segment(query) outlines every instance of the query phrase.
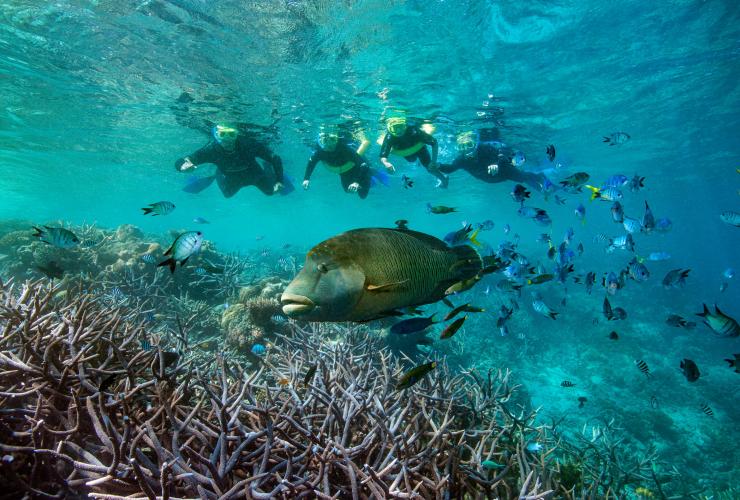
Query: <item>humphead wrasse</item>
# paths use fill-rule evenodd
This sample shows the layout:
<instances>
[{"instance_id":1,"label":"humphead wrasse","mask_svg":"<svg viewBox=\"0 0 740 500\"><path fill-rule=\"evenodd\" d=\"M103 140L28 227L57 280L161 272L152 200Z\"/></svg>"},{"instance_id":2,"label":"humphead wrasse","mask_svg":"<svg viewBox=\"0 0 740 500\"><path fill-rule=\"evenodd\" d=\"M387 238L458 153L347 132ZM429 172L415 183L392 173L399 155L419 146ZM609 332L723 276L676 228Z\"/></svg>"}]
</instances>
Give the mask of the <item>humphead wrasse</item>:
<instances>
[{"instance_id":1,"label":"humphead wrasse","mask_svg":"<svg viewBox=\"0 0 740 500\"><path fill-rule=\"evenodd\" d=\"M348 231L318 244L307 253L304 267L288 286L281 297L283 312L290 317L314 321L367 321L397 314L400 308L432 303L445 297L445 291L455 284L468 281L483 271L483 261L476 251L468 246L449 247L442 241L430 235L410 230L375 228L367 228Z\"/></svg>"}]
</instances>

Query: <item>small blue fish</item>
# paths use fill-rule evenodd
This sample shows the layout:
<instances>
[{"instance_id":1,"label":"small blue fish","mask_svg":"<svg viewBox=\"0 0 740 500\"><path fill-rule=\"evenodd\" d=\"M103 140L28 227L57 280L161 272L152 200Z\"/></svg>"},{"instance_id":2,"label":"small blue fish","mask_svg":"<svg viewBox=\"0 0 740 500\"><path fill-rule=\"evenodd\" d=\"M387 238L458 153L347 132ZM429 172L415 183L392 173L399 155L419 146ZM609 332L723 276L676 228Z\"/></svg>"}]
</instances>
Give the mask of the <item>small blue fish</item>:
<instances>
[{"instance_id":1,"label":"small blue fish","mask_svg":"<svg viewBox=\"0 0 740 500\"><path fill-rule=\"evenodd\" d=\"M193 223L200 224L209 224L211 223L207 220L201 217L197 217L193 218Z\"/></svg>"},{"instance_id":2,"label":"small blue fish","mask_svg":"<svg viewBox=\"0 0 740 500\"><path fill-rule=\"evenodd\" d=\"M203 267L199 267L194 270L194 271L196 275L200 276L204 276L208 274L208 272Z\"/></svg>"},{"instance_id":3,"label":"small blue fish","mask_svg":"<svg viewBox=\"0 0 740 500\"><path fill-rule=\"evenodd\" d=\"M567 245L570 245L574 237L575 233L573 228L569 227L566 231L563 240Z\"/></svg>"},{"instance_id":4,"label":"small blue fish","mask_svg":"<svg viewBox=\"0 0 740 500\"><path fill-rule=\"evenodd\" d=\"M602 189L609 188L617 188L625 186L629 182L629 178L627 176L619 174L611 176L602 184Z\"/></svg>"},{"instance_id":5,"label":"small blue fish","mask_svg":"<svg viewBox=\"0 0 740 500\"><path fill-rule=\"evenodd\" d=\"M126 296L122 290L118 287L113 287L109 293L110 297L117 301L121 301L125 299L127 297Z\"/></svg>"},{"instance_id":6,"label":"small blue fish","mask_svg":"<svg viewBox=\"0 0 740 500\"><path fill-rule=\"evenodd\" d=\"M153 254L148 253L141 256L141 260L146 263L148 264L152 264L156 263L156 259Z\"/></svg>"},{"instance_id":7,"label":"small blue fish","mask_svg":"<svg viewBox=\"0 0 740 500\"><path fill-rule=\"evenodd\" d=\"M665 233L669 232L672 228L672 221L668 218L661 218L656 221L655 226L656 231L661 233Z\"/></svg>"},{"instance_id":8,"label":"small blue fish","mask_svg":"<svg viewBox=\"0 0 740 500\"><path fill-rule=\"evenodd\" d=\"M511 161L514 166L518 168L526 162L526 158L523 152L521 151L516 151Z\"/></svg>"},{"instance_id":9,"label":"small blue fish","mask_svg":"<svg viewBox=\"0 0 740 500\"><path fill-rule=\"evenodd\" d=\"M503 227L504 233L508 235L511 230L510 226L509 224L505 224Z\"/></svg>"},{"instance_id":10,"label":"small blue fish","mask_svg":"<svg viewBox=\"0 0 740 500\"><path fill-rule=\"evenodd\" d=\"M648 255L647 260L652 261L663 261L671 259L671 255L669 253L665 252L653 252Z\"/></svg>"},{"instance_id":11,"label":"small blue fish","mask_svg":"<svg viewBox=\"0 0 740 500\"><path fill-rule=\"evenodd\" d=\"M474 227L479 230L484 231L492 230L495 226L495 223L491 220L490 219L479 223L476 223Z\"/></svg>"},{"instance_id":12,"label":"small blue fish","mask_svg":"<svg viewBox=\"0 0 740 500\"><path fill-rule=\"evenodd\" d=\"M734 278L735 274L735 270L732 268L728 268L723 272L723 276L727 279L731 279Z\"/></svg>"},{"instance_id":13,"label":"small blue fish","mask_svg":"<svg viewBox=\"0 0 740 500\"><path fill-rule=\"evenodd\" d=\"M628 216L624 216L623 221L623 226L626 231L631 234L642 231L642 222L639 220Z\"/></svg>"},{"instance_id":14,"label":"small blue fish","mask_svg":"<svg viewBox=\"0 0 740 500\"><path fill-rule=\"evenodd\" d=\"M634 258L629 262L628 267L629 275L636 281L641 282L645 281L650 277L650 273L646 266L638 261L637 258Z\"/></svg>"},{"instance_id":15,"label":"small blue fish","mask_svg":"<svg viewBox=\"0 0 740 500\"><path fill-rule=\"evenodd\" d=\"M576 218L580 220L581 224L585 224L586 210L582 203L579 203L574 212L575 212Z\"/></svg>"},{"instance_id":16,"label":"small blue fish","mask_svg":"<svg viewBox=\"0 0 740 500\"><path fill-rule=\"evenodd\" d=\"M545 210L540 210L533 218L534 222L541 226L550 226L553 222Z\"/></svg>"},{"instance_id":17,"label":"small blue fish","mask_svg":"<svg viewBox=\"0 0 740 500\"><path fill-rule=\"evenodd\" d=\"M529 442L526 446L526 450L531 453L536 453L541 451L544 447L540 443L534 442Z\"/></svg>"},{"instance_id":18,"label":"small blue fish","mask_svg":"<svg viewBox=\"0 0 740 500\"><path fill-rule=\"evenodd\" d=\"M261 344L254 344L251 349L251 352L256 356L262 356L266 353L266 349L267 350L265 346Z\"/></svg>"}]
</instances>

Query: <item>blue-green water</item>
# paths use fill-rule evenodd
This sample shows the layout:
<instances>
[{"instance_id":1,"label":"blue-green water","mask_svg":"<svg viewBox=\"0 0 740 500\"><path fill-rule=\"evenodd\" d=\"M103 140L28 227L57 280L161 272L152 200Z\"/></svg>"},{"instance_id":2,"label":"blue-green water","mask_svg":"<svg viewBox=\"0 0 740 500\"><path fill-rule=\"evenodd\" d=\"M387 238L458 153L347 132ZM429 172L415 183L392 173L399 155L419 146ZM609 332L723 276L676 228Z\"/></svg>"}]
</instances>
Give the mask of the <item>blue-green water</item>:
<instances>
[{"instance_id":1,"label":"blue-green water","mask_svg":"<svg viewBox=\"0 0 740 500\"><path fill-rule=\"evenodd\" d=\"M670 217L674 228L667 234L636 235L637 253L669 252L669 262L647 262L652 275L646 283L631 282L611 301L629 311L627 320L606 325L600 313L604 290L597 284L591 296L579 285L546 284L537 289L560 314L555 322L533 313L527 288L505 338L495 328L496 313L471 317L459 341L462 365L510 367L544 415L567 415L575 429L599 416L615 417L635 441L654 446L682 471L722 490L738 484L738 377L722 360L740 350L738 339L719 339L701 324L690 332L665 325L668 313L696 319L702 303L717 303L729 316L740 317L740 278L722 279L725 268L740 269L740 230L719 220L721 211L740 211L740 139L740 4L728 1L615 2L351 1L210 2L194 0L102 1L3 2L0 17L0 218L38 222L95 223L106 228L131 223L150 233L199 228L219 249L242 252L290 245L303 250L332 235L356 227L391 226L396 219L408 219L412 228L441 237L466 222L495 221L495 227L480 238L494 247L518 233L521 251L533 262L547 262L545 247L534 240L542 229L518 215L509 194L513 183L482 184L463 172L453 173L448 190L439 189L421 167L394 161L399 170L388 186L375 186L366 200L343 193L335 176L319 167L307 192L298 186L320 124L352 119L361 121L373 143L367 157L379 168L377 139L389 110L406 109L411 116L434 121L442 162L455 157L454 134L482 125L499 127L502 141L527 154L526 169L545 163L545 145L554 143L565 168L553 178L585 170L597 184L616 173L646 176L646 188L638 193L625 192L625 212L639 218L647 199L657 217ZM181 191L188 175L175 172L174 161L207 143L208 136L178 122L171 108L184 90L196 97L191 109L199 118L247 122L273 128L265 136L299 189L288 196L267 197L251 186L226 200L215 185L195 196ZM614 237L624 232L611 222L607 203L587 201L587 193L567 195L564 207L534 192L531 204L549 210L556 245L570 226L586 250L576 261L576 272L619 270L630 260L626 252L607 253L592 238L600 232ZM500 279L498 274L481 282L466 297L494 312L506 300L497 292L481 293ZM665 291L659 282L669 269L691 268L686 288ZM139 207L160 200L173 201L178 209L166 217L144 218ZM677 367L683 357L695 360L704 376L689 384ZM459 214L431 215L425 210L428 202L459 207ZM617 131L630 133L630 142L611 148L601 138ZM649 381L634 367L634 359L646 359L655 376ZM579 201L588 209L584 226L572 214ZM413 189L404 189L400 177L404 173L416 179ZM575 393L559 387L564 378L577 384ZM494 110L492 119L480 123L477 112ZM589 400L582 410L574 403L576 392ZM193 227L196 215L212 221L209 226ZM714 408L714 419L701 413L702 402ZM623 337L616 343L605 338L613 328ZM661 400L658 410L649 405L653 394Z\"/></svg>"}]
</instances>

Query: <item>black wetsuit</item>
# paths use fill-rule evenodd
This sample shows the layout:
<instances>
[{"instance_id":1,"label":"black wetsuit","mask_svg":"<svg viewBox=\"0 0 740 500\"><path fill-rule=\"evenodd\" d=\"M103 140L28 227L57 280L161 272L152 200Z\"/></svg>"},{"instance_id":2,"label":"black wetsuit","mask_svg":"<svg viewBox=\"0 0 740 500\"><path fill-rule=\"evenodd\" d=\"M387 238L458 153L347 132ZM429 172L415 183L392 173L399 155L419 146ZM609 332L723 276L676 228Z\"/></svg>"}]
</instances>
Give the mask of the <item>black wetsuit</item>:
<instances>
[{"instance_id":1,"label":"black wetsuit","mask_svg":"<svg viewBox=\"0 0 740 500\"><path fill-rule=\"evenodd\" d=\"M275 182L283 182L283 171L282 160L263 144L255 140L239 135L236 140L235 147L232 151L227 150L214 140L187 157L193 164L198 165L211 162L217 166L216 180L224 196L228 198L236 194L242 187L253 185L257 187L266 195L273 195ZM272 168L264 169L255 159L259 158L270 164ZM175 163L175 167L179 172L186 158L180 158Z\"/></svg>"},{"instance_id":2,"label":"black wetsuit","mask_svg":"<svg viewBox=\"0 0 740 500\"><path fill-rule=\"evenodd\" d=\"M425 145L429 145L436 150L438 146L437 140L432 136L423 131L417 127L408 126L402 136L395 136L389 133L386 133L381 146L380 157L387 158L394 151L402 151L415 145L421 143ZM422 146L418 151L408 155L402 156L409 162L413 162L418 159L425 168L428 169L432 159L426 146Z\"/></svg>"},{"instance_id":3,"label":"black wetsuit","mask_svg":"<svg viewBox=\"0 0 740 500\"><path fill-rule=\"evenodd\" d=\"M338 142L336 148L332 151L328 151L324 150L317 145L314 152L308 161L304 177L304 181L308 181L313 173L318 162L324 162L328 169L340 175L341 183L345 191L348 192L348 188L352 183L357 182L360 186L357 191L361 199L367 198L371 183L371 172L365 160L349 145L343 142Z\"/></svg>"},{"instance_id":4,"label":"black wetsuit","mask_svg":"<svg viewBox=\"0 0 740 500\"><path fill-rule=\"evenodd\" d=\"M451 164L440 164L440 171L447 174L463 169L477 179L487 183L498 183L506 181L522 182L533 188L539 189L544 179L544 175L520 170L511 164L511 156L489 143L482 142L477 144L476 150L471 156L460 155L455 158ZM488 165L498 164L498 172L495 176L488 173Z\"/></svg>"}]
</instances>

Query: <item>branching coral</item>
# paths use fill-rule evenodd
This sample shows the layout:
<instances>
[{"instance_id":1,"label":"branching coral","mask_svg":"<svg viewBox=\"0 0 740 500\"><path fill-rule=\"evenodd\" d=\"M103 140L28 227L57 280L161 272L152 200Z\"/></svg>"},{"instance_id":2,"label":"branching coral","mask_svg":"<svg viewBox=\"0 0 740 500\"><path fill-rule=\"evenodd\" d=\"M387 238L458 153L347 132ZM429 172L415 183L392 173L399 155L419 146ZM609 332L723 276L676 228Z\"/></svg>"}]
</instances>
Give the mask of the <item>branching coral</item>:
<instances>
[{"instance_id":1,"label":"branching coral","mask_svg":"<svg viewBox=\"0 0 740 500\"><path fill-rule=\"evenodd\" d=\"M37 282L18 287L4 284L0 290L0 445L0 474L6 482L4 493L42 497L88 495L94 498L148 497L255 498L380 498L515 497L537 499L549 496L541 484L552 481L548 465L527 452L522 436L542 441L541 431L530 426L532 414L518 416L507 406L512 389L507 373L495 372L482 388L467 374L451 375L441 361L438 368L412 388L398 392L394 385L405 367L373 338L345 327L342 341L327 342L321 333L298 328L280 340L257 370L249 373L241 364L219 357L192 354L185 331L161 338L153 350L141 350L139 340L152 339L137 311L123 312L89 295L56 297L59 290ZM470 402L478 407L478 419L470 422ZM498 469L488 471L482 467L485 460L496 461ZM307 377L310 368L316 367L314 376Z\"/></svg>"}]
</instances>

